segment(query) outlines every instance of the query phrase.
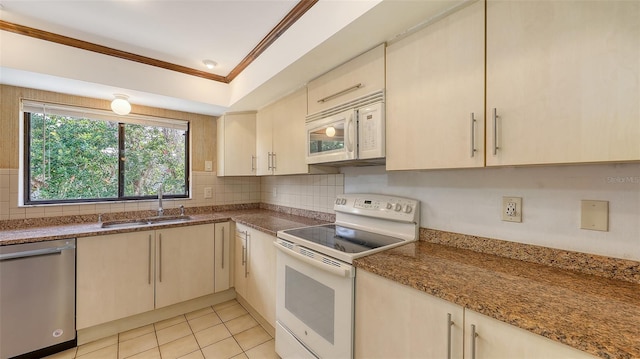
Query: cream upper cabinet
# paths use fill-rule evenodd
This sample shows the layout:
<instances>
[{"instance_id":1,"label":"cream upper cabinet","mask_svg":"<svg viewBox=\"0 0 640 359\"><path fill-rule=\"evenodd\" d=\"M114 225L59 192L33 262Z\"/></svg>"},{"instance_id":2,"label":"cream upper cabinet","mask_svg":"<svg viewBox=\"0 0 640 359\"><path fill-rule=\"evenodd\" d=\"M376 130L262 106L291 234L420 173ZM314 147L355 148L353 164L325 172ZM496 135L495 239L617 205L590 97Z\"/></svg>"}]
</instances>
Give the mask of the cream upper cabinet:
<instances>
[{"instance_id":1,"label":"cream upper cabinet","mask_svg":"<svg viewBox=\"0 0 640 359\"><path fill-rule=\"evenodd\" d=\"M255 158L256 154L256 112L242 112L240 113L228 113L217 119L217 176L251 176L256 174L255 170L256 168Z\"/></svg>"},{"instance_id":2,"label":"cream upper cabinet","mask_svg":"<svg viewBox=\"0 0 640 359\"><path fill-rule=\"evenodd\" d=\"M232 267L230 252L231 254L231 242L234 237L231 231L229 222L215 223L215 269L214 292L218 292L226 290L230 288L230 283L231 265Z\"/></svg>"},{"instance_id":3,"label":"cream upper cabinet","mask_svg":"<svg viewBox=\"0 0 640 359\"><path fill-rule=\"evenodd\" d=\"M384 44L382 44L332 70L308 83L308 114L313 114L377 91L385 88L385 67Z\"/></svg>"},{"instance_id":4,"label":"cream upper cabinet","mask_svg":"<svg viewBox=\"0 0 640 359\"><path fill-rule=\"evenodd\" d=\"M155 237L154 230L128 233L81 238L77 238L77 270L76 325L78 329L82 329L106 322L127 317L154 309L154 301L155 269L154 265Z\"/></svg>"},{"instance_id":5,"label":"cream upper cabinet","mask_svg":"<svg viewBox=\"0 0 640 359\"><path fill-rule=\"evenodd\" d=\"M567 358L578 359L596 359L590 354L525 330L467 309L465 309L465 353L465 357L469 358L484 359L510 358L529 359L563 359Z\"/></svg>"},{"instance_id":6,"label":"cream upper cabinet","mask_svg":"<svg viewBox=\"0 0 640 359\"><path fill-rule=\"evenodd\" d=\"M450 359L463 359L463 308L459 306L365 271L358 269L355 292L355 358L446 358L450 349Z\"/></svg>"},{"instance_id":7,"label":"cream upper cabinet","mask_svg":"<svg viewBox=\"0 0 640 359\"><path fill-rule=\"evenodd\" d=\"M257 154L257 175L284 175L309 173L309 167L306 163L306 146L305 121L307 105L307 90L303 88L258 111L256 124L257 134L256 142Z\"/></svg>"},{"instance_id":8,"label":"cream upper cabinet","mask_svg":"<svg viewBox=\"0 0 640 359\"><path fill-rule=\"evenodd\" d=\"M640 5L639 1L493 1L487 1L487 47L486 70L487 166L640 160ZM493 120L494 110L497 118Z\"/></svg>"},{"instance_id":9,"label":"cream upper cabinet","mask_svg":"<svg viewBox=\"0 0 640 359\"><path fill-rule=\"evenodd\" d=\"M189 226L165 229L156 231L156 308L162 307L214 293L214 224Z\"/></svg>"},{"instance_id":10,"label":"cream upper cabinet","mask_svg":"<svg viewBox=\"0 0 640 359\"><path fill-rule=\"evenodd\" d=\"M392 44L387 47L386 102L386 169L393 170L480 167L484 165L484 2L478 1Z\"/></svg>"}]
</instances>

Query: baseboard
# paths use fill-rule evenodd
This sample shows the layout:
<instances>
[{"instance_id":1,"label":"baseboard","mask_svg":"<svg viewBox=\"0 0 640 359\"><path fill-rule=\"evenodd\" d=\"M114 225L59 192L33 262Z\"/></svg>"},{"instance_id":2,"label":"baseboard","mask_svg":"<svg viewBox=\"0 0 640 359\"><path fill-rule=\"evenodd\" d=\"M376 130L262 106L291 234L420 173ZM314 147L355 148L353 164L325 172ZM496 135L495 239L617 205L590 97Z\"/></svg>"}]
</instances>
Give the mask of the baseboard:
<instances>
[{"instance_id":1,"label":"baseboard","mask_svg":"<svg viewBox=\"0 0 640 359\"><path fill-rule=\"evenodd\" d=\"M77 331L77 344L80 345L133 329L147 325L210 306L218 304L236 298L236 291L232 288L225 291L197 298L191 300L129 317L83 329Z\"/></svg>"},{"instance_id":2,"label":"baseboard","mask_svg":"<svg viewBox=\"0 0 640 359\"><path fill-rule=\"evenodd\" d=\"M248 311L271 336L275 338L275 330L274 326L270 323L251 306L244 298L239 295L236 295L236 300Z\"/></svg>"}]
</instances>

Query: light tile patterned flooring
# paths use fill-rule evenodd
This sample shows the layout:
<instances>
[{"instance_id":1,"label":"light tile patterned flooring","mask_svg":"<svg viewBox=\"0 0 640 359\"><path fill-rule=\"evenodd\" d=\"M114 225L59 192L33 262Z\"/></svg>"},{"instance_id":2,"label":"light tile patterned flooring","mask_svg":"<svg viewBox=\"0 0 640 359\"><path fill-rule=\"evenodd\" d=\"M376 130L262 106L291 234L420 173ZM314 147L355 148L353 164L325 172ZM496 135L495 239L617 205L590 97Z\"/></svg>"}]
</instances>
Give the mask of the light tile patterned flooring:
<instances>
[{"instance_id":1,"label":"light tile patterned flooring","mask_svg":"<svg viewBox=\"0 0 640 359\"><path fill-rule=\"evenodd\" d=\"M233 359L276 358L274 340L245 309L235 300L226 302L125 332L76 347L46 358L49 359L121 359L125 358L140 359L174 359L179 358L190 359L235 358Z\"/></svg>"}]
</instances>

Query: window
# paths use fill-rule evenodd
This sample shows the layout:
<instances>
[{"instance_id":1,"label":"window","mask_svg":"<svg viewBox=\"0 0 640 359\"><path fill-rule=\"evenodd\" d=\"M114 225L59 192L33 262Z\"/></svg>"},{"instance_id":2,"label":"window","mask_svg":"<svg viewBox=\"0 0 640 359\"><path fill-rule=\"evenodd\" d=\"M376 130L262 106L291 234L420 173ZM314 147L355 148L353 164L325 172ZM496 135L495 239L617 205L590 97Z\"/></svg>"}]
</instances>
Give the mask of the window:
<instances>
[{"instance_id":1,"label":"window","mask_svg":"<svg viewBox=\"0 0 640 359\"><path fill-rule=\"evenodd\" d=\"M88 109L23 100L22 105L24 124L24 204L68 203L122 200L148 199L157 197L158 190L162 185L164 198L188 198L188 122L136 115L118 116L107 111Z\"/></svg>"}]
</instances>

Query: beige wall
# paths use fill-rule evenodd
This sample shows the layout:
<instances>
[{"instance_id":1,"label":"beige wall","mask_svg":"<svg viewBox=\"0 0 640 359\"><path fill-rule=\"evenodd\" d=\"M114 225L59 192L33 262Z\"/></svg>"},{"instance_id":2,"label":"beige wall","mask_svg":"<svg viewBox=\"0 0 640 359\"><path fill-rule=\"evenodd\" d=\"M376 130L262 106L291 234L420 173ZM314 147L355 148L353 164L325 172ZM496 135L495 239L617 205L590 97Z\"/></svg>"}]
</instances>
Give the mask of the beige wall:
<instances>
[{"instance_id":1,"label":"beige wall","mask_svg":"<svg viewBox=\"0 0 640 359\"><path fill-rule=\"evenodd\" d=\"M7 169L17 169L19 165L19 100L23 98L101 109L110 110L110 101L18 87L4 85L0 85L0 168ZM191 145L192 171L204 171L204 160L212 160L215 164L216 154L216 117L137 105L133 104L132 109L133 113L185 120L190 121L191 135Z\"/></svg>"}]
</instances>

